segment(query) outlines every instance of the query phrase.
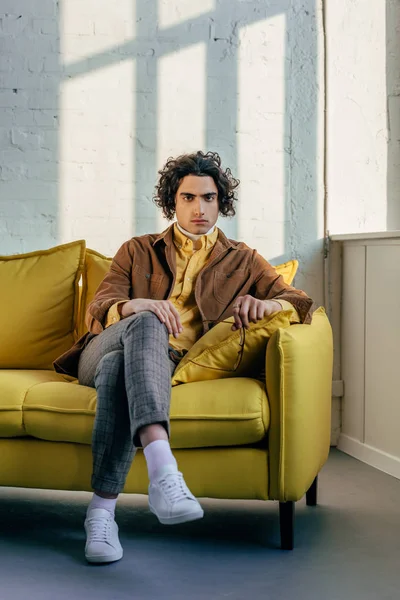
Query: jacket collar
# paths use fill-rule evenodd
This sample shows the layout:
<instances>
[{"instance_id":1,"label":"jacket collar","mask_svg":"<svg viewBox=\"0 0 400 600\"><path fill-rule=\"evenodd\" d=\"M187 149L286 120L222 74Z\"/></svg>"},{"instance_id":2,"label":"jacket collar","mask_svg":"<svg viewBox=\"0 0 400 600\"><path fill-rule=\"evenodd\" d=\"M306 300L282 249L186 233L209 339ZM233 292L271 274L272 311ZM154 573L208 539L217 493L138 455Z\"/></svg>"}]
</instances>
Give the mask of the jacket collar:
<instances>
[{"instance_id":1,"label":"jacket collar","mask_svg":"<svg viewBox=\"0 0 400 600\"><path fill-rule=\"evenodd\" d=\"M214 247L213 253L214 255L223 251L231 248L236 250L236 247L225 235L218 227L218 237ZM154 248L154 246L162 241L167 245L165 246L171 246L173 243L173 230L174 224L172 224L158 236L152 244Z\"/></svg>"}]
</instances>

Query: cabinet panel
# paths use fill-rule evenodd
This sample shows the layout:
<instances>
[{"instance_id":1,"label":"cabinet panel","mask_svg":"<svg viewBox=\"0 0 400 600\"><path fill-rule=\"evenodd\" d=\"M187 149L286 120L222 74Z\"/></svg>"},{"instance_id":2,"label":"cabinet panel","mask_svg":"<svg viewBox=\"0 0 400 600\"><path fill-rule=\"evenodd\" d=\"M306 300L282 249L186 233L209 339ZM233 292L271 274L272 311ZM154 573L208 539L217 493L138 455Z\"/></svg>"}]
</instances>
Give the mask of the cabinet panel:
<instances>
[{"instance_id":1,"label":"cabinet panel","mask_svg":"<svg viewBox=\"0 0 400 600\"><path fill-rule=\"evenodd\" d=\"M400 457L400 262L400 245L376 245L367 247L366 294L365 404L365 443L389 454Z\"/></svg>"},{"instance_id":2,"label":"cabinet panel","mask_svg":"<svg viewBox=\"0 0 400 600\"><path fill-rule=\"evenodd\" d=\"M342 371L341 376L345 383L343 402L342 433L363 442L364 432L364 363L365 319L364 309L365 305L365 262L366 250L365 246L350 246L344 245L342 263L342 316L341 339L341 353Z\"/></svg>"}]
</instances>

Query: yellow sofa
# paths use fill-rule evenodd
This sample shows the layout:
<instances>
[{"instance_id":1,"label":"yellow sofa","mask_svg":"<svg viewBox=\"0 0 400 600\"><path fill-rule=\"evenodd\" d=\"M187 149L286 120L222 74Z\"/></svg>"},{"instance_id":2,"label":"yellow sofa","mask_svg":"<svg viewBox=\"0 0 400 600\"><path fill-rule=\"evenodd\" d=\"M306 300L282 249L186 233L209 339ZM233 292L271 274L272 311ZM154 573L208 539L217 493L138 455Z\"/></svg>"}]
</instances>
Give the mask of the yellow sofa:
<instances>
[{"instance_id":1,"label":"yellow sofa","mask_svg":"<svg viewBox=\"0 0 400 600\"><path fill-rule=\"evenodd\" d=\"M307 504L315 504L317 476L329 453L330 439L332 348L331 326L322 308L314 314L311 325L295 325L275 331L268 342L265 359L266 381L242 377L187 383L173 387L171 405L171 443L179 465L192 492L198 497L273 500L280 502L281 548L293 549L294 503L307 494ZM7 486L72 490L91 490L91 436L96 404L96 390L78 384L73 378L55 373L50 364L84 331L83 313L109 265L109 260L94 251L86 250L84 240L46 250L22 255L0 257L0 328L2 334L0 356L0 485ZM131 468L124 491L128 493L147 493L148 479L143 453L139 450ZM288 281L292 280L297 263L293 261L277 268Z\"/></svg>"}]
</instances>

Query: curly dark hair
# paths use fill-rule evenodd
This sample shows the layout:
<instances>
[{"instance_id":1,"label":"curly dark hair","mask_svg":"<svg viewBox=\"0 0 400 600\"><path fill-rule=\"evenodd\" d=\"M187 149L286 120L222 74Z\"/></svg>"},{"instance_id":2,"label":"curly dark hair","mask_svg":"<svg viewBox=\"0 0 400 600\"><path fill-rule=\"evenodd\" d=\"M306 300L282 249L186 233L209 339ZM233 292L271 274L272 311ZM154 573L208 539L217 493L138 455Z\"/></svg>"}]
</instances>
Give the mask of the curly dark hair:
<instances>
[{"instance_id":1,"label":"curly dark hair","mask_svg":"<svg viewBox=\"0 0 400 600\"><path fill-rule=\"evenodd\" d=\"M195 153L185 154L175 158L170 157L162 169L158 172L160 176L159 180L155 188L155 193L153 200L162 210L165 217L169 220L173 219L175 212L175 197L180 184L183 178L188 175L203 176L208 176L212 177L216 185L218 192L219 211L222 216L234 216L236 212L235 210L234 203L237 199L234 190L239 186L239 181L233 177L230 169L228 168L224 171L221 167L221 159L217 152L206 152L198 151Z\"/></svg>"}]
</instances>

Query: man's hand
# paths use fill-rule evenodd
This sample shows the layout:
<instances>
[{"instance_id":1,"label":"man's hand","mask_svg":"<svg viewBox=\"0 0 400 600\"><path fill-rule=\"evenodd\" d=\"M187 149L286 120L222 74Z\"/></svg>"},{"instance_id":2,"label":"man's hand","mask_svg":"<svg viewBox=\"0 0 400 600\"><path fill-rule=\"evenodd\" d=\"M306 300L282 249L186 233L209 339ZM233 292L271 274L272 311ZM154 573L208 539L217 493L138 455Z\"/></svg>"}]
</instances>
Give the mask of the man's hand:
<instances>
[{"instance_id":1,"label":"man's hand","mask_svg":"<svg viewBox=\"0 0 400 600\"><path fill-rule=\"evenodd\" d=\"M232 326L232 330L234 331L242 327L249 328L249 321L254 323L266 316L279 311L283 309L282 308L279 302L272 300L259 300L249 295L245 295L237 298L233 307L233 314L235 321L234 325Z\"/></svg>"},{"instance_id":2,"label":"man's hand","mask_svg":"<svg viewBox=\"0 0 400 600\"><path fill-rule=\"evenodd\" d=\"M122 317L130 316L131 314L138 313L145 311L151 311L158 317L160 321L166 325L168 332L176 338L183 330L180 319L179 313L170 301L166 300L138 299L132 299L122 305L121 312Z\"/></svg>"}]
</instances>

